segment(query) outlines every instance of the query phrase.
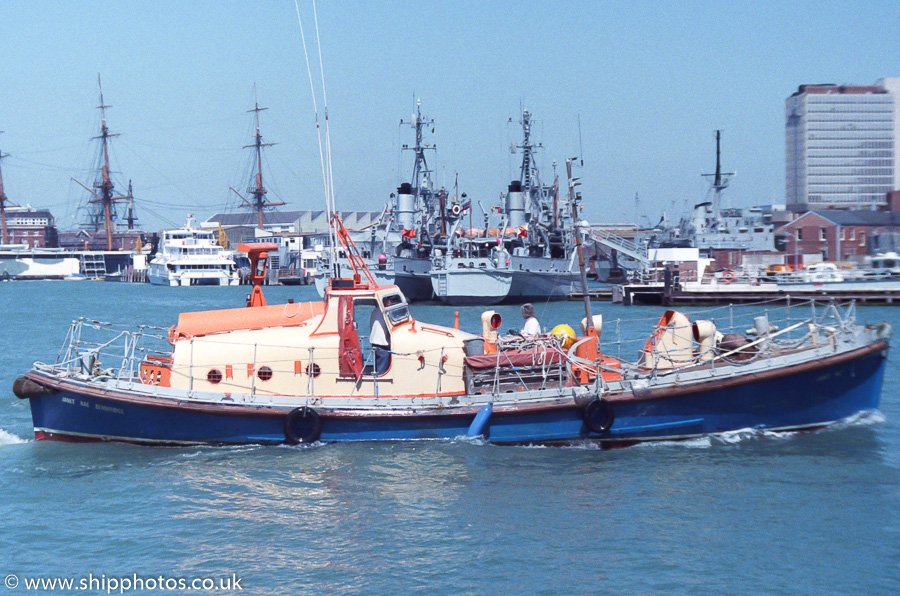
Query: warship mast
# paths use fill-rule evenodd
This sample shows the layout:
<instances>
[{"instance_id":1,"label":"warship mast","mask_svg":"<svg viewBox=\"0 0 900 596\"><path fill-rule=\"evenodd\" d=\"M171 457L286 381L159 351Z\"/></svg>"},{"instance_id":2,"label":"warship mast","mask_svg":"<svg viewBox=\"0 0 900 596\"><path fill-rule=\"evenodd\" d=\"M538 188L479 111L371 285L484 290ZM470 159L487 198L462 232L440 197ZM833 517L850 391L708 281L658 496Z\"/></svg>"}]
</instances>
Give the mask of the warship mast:
<instances>
[{"instance_id":1,"label":"warship mast","mask_svg":"<svg viewBox=\"0 0 900 596\"><path fill-rule=\"evenodd\" d=\"M531 113L527 110L523 110L521 123L523 132L523 139L522 144L516 147L523 151L522 163L520 169L520 178L522 185L522 190L525 195L531 199L533 199L534 190L540 187L539 173L534 158L534 150L542 148L542 144L533 145L531 141Z\"/></svg>"},{"instance_id":2,"label":"warship mast","mask_svg":"<svg viewBox=\"0 0 900 596\"><path fill-rule=\"evenodd\" d=\"M720 146L721 130L716 130L716 168L714 174L702 174L703 177L713 177L713 181L711 187L714 192L713 203L713 221L718 223L721 216L721 194L728 186L729 180L724 176L733 176L734 172L726 173L722 173L721 168L721 155Z\"/></svg>"},{"instance_id":3,"label":"warship mast","mask_svg":"<svg viewBox=\"0 0 900 596\"><path fill-rule=\"evenodd\" d=\"M128 229L133 231L135 222L137 218L134 214L134 202L133 198L132 183L129 179L128 195L129 203L127 215L126 220L128 223Z\"/></svg>"},{"instance_id":4,"label":"warship mast","mask_svg":"<svg viewBox=\"0 0 900 596\"><path fill-rule=\"evenodd\" d=\"M432 188L432 177L433 171L429 168L425 154L426 150L437 151L434 143L428 144L424 143L424 131L426 127L430 127L434 133L434 120L421 115L421 102L417 99L416 106L416 112L409 122L401 120L400 125L408 125L415 129L415 145L411 147L404 143L400 149L407 151L413 151L415 155L414 164L410 184L417 203L421 200L421 205L417 205L416 212L426 214L420 225L425 226L433 213L432 199L434 195Z\"/></svg>"}]
</instances>

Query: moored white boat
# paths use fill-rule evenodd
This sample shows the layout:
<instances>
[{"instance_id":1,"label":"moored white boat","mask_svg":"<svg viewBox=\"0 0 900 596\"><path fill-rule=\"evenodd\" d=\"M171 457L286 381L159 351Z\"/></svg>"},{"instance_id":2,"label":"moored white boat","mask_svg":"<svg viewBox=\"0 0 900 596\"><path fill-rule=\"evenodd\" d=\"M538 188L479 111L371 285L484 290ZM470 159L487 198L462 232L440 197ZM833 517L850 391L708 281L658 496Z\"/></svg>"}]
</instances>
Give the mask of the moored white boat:
<instances>
[{"instance_id":1,"label":"moored white boat","mask_svg":"<svg viewBox=\"0 0 900 596\"><path fill-rule=\"evenodd\" d=\"M173 230L164 231L160 239L158 251L150 263L147 274L148 280L155 285L183 286L204 285L239 285L240 275L231 251L224 248L215 241L213 232L194 228L189 215L185 228Z\"/></svg>"},{"instance_id":2,"label":"moored white boat","mask_svg":"<svg viewBox=\"0 0 900 596\"><path fill-rule=\"evenodd\" d=\"M0 279L36 280L41 279L67 279L80 274L80 265L78 257L63 249L55 248L30 248L24 245L0 245Z\"/></svg>"}]
</instances>

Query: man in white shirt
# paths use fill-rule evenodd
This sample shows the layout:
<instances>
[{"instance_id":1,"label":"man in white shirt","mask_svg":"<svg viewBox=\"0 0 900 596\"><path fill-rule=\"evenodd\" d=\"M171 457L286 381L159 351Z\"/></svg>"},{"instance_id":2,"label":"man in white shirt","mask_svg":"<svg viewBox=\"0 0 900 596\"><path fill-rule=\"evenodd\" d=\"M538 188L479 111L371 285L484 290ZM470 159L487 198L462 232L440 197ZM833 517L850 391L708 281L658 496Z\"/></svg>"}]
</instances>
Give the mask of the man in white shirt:
<instances>
[{"instance_id":1,"label":"man in white shirt","mask_svg":"<svg viewBox=\"0 0 900 596\"><path fill-rule=\"evenodd\" d=\"M535 315L535 309L531 303L526 303L521 308L522 315L525 320L525 323L520 333L520 335L526 339L532 339L541 333L540 325Z\"/></svg>"},{"instance_id":2,"label":"man in white shirt","mask_svg":"<svg viewBox=\"0 0 900 596\"><path fill-rule=\"evenodd\" d=\"M380 308L376 305L373 309L370 318L370 330L369 341L375 351L375 375L380 376L386 373L390 367L391 358L390 349L390 338L385 320Z\"/></svg>"}]
</instances>

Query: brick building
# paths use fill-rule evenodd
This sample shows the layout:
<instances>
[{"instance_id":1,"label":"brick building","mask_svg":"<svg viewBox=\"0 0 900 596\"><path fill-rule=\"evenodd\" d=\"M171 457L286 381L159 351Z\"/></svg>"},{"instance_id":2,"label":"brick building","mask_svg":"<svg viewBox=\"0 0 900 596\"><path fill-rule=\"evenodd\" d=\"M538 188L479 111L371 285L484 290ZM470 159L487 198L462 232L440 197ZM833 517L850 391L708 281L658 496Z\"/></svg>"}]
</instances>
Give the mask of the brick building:
<instances>
[{"instance_id":1,"label":"brick building","mask_svg":"<svg viewBox=\"0 0 900 596\"><path fill-rule=\"evenodd\" d=\"M59 233L59 246L70 250L87 251L108 251L108 246L105 230L101 229L96 231L83 229L75 231L65 231ZM125 230L115 231L112 235L112 251L133 251L151 241L153 235L139 230Z\"/></svg>"},{"instance_id":2,"label":"brick building","mask_svg":"<svg viewBox=\"0 0 900 596\"><path fill-rule=\"evenodd\" d=\"M46 210L37 210L29 206L23 207L16 207L10 206L5 209L6 221L9 244L26 244L30 248L54 248L58 246L58 237L57 232L52 214Z\"/></svg>"},{"instance_id":3,"label":"brick building","mask_svg":"<svg viewBox=\"0 0 900 596\"><path fill-rule=\"evenodd\" d=\"M894 243L900 223L900 213L893 211L808 211L776 231L778 248L785 251L787 263L793 265L821 261L848 261L857 260L864 255L874 254L880 250L894 249Z\"/></svg>"}]
</instances>

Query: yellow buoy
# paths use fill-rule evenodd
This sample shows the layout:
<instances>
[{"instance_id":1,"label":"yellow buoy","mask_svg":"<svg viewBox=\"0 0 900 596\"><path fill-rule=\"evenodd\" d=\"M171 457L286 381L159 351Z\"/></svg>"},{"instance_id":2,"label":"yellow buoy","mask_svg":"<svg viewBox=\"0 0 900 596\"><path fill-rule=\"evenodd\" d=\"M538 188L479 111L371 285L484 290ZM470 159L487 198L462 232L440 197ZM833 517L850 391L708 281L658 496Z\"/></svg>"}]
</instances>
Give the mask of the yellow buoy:
<instances>
[{"instance_id":1,"label":"yellow buoy","mask_svg":"<svg viewBox=\"0 0 900 596\"><path fill-rule=\"evenodd\" d=\"M559 324L552 329L550 333L551 336L559 340L562 348L567 349L575 342L576 336L574 330L568 324Z\"/></svg>"}]
</instances>

